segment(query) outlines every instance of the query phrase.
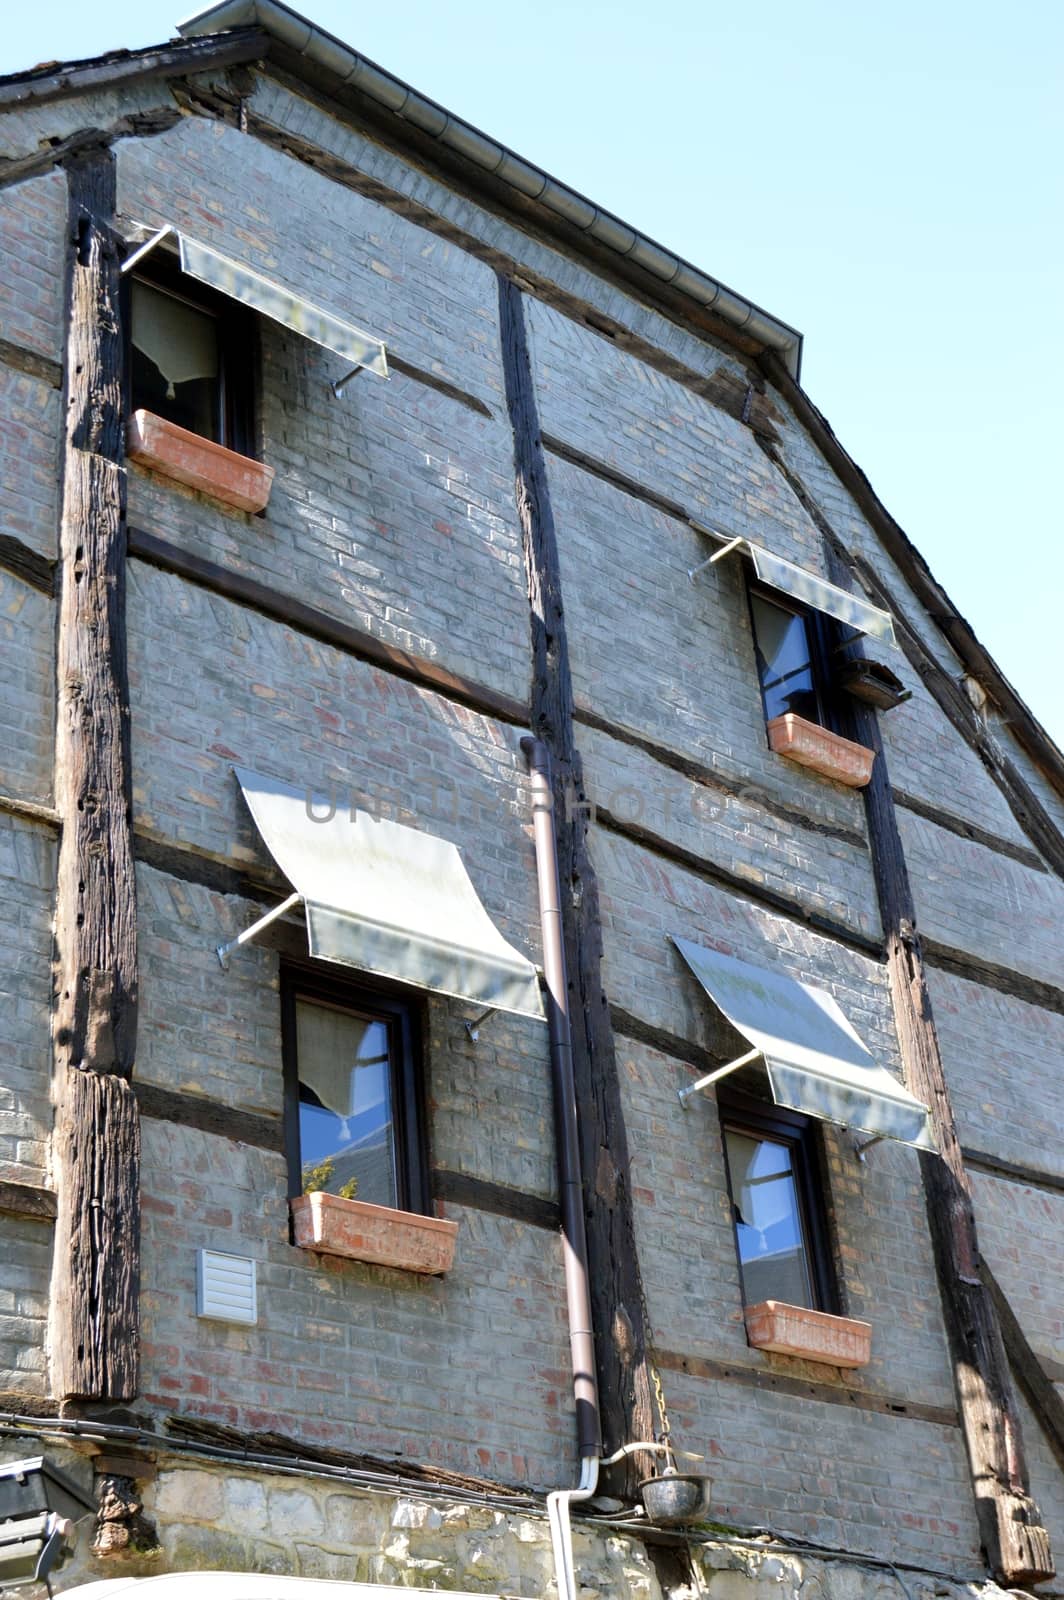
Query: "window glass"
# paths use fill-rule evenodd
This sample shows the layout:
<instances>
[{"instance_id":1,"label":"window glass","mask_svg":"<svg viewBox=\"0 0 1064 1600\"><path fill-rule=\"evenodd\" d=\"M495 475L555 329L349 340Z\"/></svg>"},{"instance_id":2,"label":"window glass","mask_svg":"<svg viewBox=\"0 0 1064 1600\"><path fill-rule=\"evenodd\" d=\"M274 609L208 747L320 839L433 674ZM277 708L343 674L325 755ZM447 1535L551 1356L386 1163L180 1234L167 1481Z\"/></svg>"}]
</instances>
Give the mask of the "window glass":
<instances>
[{"instance_id":1,"label":"window glass","mask_svg":"<svg viewBox=\"0 0 1064 1600\"><path fill-rule=\"evenodd\" d=\"M792 1158L792 1147L786 1142L758 1136L727 1127L724 1132L731 1197L745 1301L753 1305L769 1299L816 1310L817 1300L813 1287Z\"/></svg>"},{"instance_id":2,"label":"window glass","mask_svg":"<svg viewBox=\"0 0 1064 1600\"><path fill-rule=\"evenodd\" d=\"M751 600L757 662L767 721L790 711L814 722L820 719L807 625L803 617L774 604L754 593Z\"/></svg>"},{"instance_id":3,"label":"window glass","mask_svg":"<svg viewBox=\"0 0 1064 1600\"><path fill-rule=\"evenodd\" d=\"M132 286L131 334L132 354L132 409L146 409L180 426L217 441L221 441L221 391L218 325L214 315L153 285L134 278Z\"/></svg>"},{"instance_id":4,"label":"window glass","mask_svg":"<svg viewBox=\"0 0 1064 1600\"><path fill-rule=\"evenodd\" d=\"M392 1098L392 1040L388 1020L297 999L295 1010L299 1089L299 1132L303 1191L316 1189L390 1207L399 1205Z\"/></svg>"}]
</instances>

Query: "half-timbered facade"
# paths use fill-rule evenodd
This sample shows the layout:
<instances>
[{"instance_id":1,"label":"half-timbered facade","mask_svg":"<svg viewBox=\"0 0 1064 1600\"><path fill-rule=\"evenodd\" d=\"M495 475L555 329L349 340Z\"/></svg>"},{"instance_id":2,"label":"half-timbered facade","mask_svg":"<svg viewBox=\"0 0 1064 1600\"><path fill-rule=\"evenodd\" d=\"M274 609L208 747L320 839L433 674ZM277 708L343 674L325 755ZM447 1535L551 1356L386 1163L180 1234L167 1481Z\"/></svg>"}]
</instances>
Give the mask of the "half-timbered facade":
<instances>
[{"instance_id":1,"label":"half-timbered facade","mask_svg":"<svg viewBox=\"0 0 1064 1600\"><path fill-rule=\"evenodd\" d=\"M9 1462L44 1456L99 1506L52 1586L207 1569L526 1597L962 1596L1053 1585L1064 1542L1064 969L1064 763L800 386L800 335L272 0L223 0L165 45L0 80L0 728L0 1455ZM2 1502L0 1574L28 1536Z\"/></svg>"}]
</instances>

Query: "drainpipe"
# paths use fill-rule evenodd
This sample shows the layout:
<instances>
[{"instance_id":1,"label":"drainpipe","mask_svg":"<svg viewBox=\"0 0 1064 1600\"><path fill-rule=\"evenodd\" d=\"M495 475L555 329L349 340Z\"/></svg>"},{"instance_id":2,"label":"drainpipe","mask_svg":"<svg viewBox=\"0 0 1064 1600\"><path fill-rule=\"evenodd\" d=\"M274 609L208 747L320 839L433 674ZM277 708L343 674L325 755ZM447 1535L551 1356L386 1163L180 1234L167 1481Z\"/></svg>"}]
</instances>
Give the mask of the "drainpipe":
<instances>
[{"instance_id":1,"label":"drainpipe","mask_svg":"<svg viewBox=\"0 0 1064 1600\"><path fill-rule=\"evenodd\" d=\"M548 1494L547 1504L559 1600L572 1600L576 1591L569 1516L571 1503L591 1498L597 1486L601 1439L590 1300L569 1007L569 995L563 935L550 757L545 743L529 736L520 741L531 774L533 819L547 1000L565 1277L578 1444L581 1468L578 1486Z\"/></svg>"}]
</instances>

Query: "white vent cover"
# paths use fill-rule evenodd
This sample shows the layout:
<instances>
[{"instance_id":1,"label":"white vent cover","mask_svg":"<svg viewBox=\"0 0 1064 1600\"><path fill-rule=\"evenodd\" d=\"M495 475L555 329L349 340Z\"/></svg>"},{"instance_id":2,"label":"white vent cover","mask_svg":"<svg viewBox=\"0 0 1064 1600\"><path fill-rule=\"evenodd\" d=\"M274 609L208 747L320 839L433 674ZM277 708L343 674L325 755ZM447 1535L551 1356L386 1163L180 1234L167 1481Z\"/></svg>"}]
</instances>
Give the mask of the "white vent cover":
<instances>
[{"instance_id":1,"label":"white vent cover","mask_svg":"<svg viewBox=\"0 0 1064 1600\"><path fill-rule=\"evenodd\" d=\"M249 1258L202 1249L197 1252L197 1317L244 1324L257 1324L256 1262Z\"/></svg>"}]
</instances>

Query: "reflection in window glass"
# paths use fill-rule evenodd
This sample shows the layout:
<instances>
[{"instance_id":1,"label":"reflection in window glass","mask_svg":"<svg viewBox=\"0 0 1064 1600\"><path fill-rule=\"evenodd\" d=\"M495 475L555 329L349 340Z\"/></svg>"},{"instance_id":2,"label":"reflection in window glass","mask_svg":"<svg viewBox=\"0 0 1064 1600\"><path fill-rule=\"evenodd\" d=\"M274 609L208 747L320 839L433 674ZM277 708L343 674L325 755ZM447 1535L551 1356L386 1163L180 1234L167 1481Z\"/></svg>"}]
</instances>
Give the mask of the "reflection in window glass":
<instances>
[{"instance_id":1,"label":"reflection in window glass","mask_svg":"<svg viewBox=\"0 0 1064 1600\"><path fill-rule=\"evenodd\" d=\"M221 422L218 333L215 316L176 296L135 278L132 285L131 335L132 355L132 409L145 409L195 433L221 443Z\"/></svg>"},{"instance_id":2,"label":"reflection in window glass","mask_svg":"<svg viewBox=\"0 0 1064 1600\"><path fill-rule=\"evenodd\" d=\"M766 721L790 711L812 721L820 721L807 625L802 617L770 602L756 594L751 596L757 663L764 702Z\"/></svg>"},{"instance_id":3,"label":"reflection in window glass","mask_svg":"<svg viewBox=\"0 0 1064 1600\"><path fill-rule=\"evenodd\" d=\"M387 1021L298 999L295 1006L300 1105L300 1144L303 1190L316 1189L390 1207L398 1205L391 1079L391 1040Z\"/></svg>"},{"instance_id":4,"label":"reflection in window glass","mask_svg":"<svg viewBox=\"0 0 1064 1600\"><path fill-rule=\"evenodd\" d=\"M731 1195L745 1301L753 1305L771 1298L792 1305L815 1309L817 1303L812 1284L790 1148L785 1142L755 1137L733 1129L725 1129L725 1142Z\"/></svg>"}]
</instances>

